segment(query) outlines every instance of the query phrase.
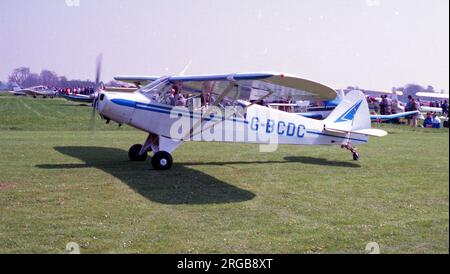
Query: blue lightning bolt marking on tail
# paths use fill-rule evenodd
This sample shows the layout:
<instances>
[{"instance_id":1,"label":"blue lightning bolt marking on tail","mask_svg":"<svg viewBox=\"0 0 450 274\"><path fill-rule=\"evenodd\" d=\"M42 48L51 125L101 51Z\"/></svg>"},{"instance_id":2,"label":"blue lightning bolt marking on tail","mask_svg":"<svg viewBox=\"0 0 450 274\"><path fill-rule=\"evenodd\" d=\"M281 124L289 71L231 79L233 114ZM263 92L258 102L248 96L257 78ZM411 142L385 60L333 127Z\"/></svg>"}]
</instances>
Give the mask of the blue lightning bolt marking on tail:
<instances>
[{"instance_id":1,"label":"blue lightning bolt marking on tail","mask_svg":"<svg viewBox=\"0 0 450 274\"><path fill-rule=\"evenodd\" d=\"M362 100L360 100L335 121L335 123L351 121L353 120L355 115L362 103Z\"/></svg>"}]
</instances>

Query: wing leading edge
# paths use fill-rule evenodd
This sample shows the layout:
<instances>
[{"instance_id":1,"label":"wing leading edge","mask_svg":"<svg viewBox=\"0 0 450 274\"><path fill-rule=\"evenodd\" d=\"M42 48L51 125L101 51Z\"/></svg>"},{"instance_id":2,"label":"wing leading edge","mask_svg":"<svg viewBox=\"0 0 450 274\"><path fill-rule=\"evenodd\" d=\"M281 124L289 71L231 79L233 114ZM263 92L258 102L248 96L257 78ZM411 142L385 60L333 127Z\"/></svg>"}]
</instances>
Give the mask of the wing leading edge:
<instances>
[{"instance_id":1,"label":"wing leading edge","mask_svg":"<svg viewBox=\"0 0 450 274\"><path fill-rule=\"evenodd\" d=\"M279 98L297 100L328 100L335 99L337 95L336 91L331 88L319 83L288 74L278 73L264 73L244 73L222 74L203 75L181 76L172 76L168 78L170 83L180 84L194 91L202 92L203 88L205 84L214 84L218 89L222 89L230 82L255 93L259 91L265 92L270 91L275 100ZM114 80L132 83L141 86L151 83L160 78L156 76L117 76Z\"/></svg>"}]
</instances>

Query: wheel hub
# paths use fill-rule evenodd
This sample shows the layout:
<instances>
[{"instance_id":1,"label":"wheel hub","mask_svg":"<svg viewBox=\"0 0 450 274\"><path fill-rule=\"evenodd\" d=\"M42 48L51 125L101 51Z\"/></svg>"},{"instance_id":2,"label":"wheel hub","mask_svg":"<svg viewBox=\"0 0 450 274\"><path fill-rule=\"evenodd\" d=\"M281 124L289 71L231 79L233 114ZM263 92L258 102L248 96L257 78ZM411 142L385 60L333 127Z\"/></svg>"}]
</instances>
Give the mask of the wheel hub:
<instances>
[{"instance_id":1,"label":"wheel hub","mask_svg":"<svg viewBox=\"0 0 450 274\"><path fill-rule=\"evenodd\" d=\"M161 167L162 166L166 166L168 162L167 161L166 159L161 159L160 162Z\"/></svg>"}]
</instances>

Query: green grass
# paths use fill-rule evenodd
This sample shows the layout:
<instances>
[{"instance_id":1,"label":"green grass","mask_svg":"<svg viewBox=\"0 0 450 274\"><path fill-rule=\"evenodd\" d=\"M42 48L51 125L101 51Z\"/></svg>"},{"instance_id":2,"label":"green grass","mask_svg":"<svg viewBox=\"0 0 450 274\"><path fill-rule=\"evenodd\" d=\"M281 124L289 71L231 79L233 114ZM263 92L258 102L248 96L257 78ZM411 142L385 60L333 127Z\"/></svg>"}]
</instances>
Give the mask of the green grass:
<instances>
[{"instance_id":1,"label":"green grass","mask_svg":"<svg viewBox=\"0 0 450 274\"><path fill-rule=\"evenodd\" d=\"M59 99L49 100L1 96L0 102L0 253L66 253L65 247L68 242L78 242L82 253L363 253L367 242L379 243L382 253L449 253L449 130L411 129L405 126L381 126L391 134L383 138L373 138L369 144L361 147L362 161L353 162L349 153L337 147L282 146L274 153L260 153L258 146L211 143L187 143L174 153L175 164L172 170L163 172L152 170L150 163L130 163L127 159L127 151L130 145L143 142L146 134L127 127L98 123L96 132L89 132L90 107L78 107Z\"/></svg>"}]
</instances>

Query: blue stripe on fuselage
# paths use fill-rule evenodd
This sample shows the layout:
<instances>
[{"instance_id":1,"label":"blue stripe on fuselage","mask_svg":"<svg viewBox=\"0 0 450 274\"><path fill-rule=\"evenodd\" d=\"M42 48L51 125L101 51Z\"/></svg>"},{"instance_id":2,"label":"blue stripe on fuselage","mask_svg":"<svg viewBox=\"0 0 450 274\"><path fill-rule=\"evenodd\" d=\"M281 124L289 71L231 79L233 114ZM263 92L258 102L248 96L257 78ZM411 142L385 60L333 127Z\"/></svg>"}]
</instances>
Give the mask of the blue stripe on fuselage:
<instances>
[{"instance_id":1,"label":"blue stripe on fuselage","mask_svg":"<svg viewBox=\"0 0 450 274\"><path fill-rule=\"evenodd\" d=\"M123 106L150 111L167 114L171 114L171 113L174 108L169 106L165 106L150 104L141 103L129 100L123 99L112 99L111 101L116 104ZM225 121L224 117L219 118L209 117L202 117L201 113L196 113L187 111L180 109L176 109L175 112L179 113L188 114L192 118L196 115L196 118L203 118L204 121ZM240 122L245 124L249 123L245 120L239 120L234 118L227 120L235 122Z\"/></svg>"},{"instance_id":2,"label":"blue stripe on fuselage","mask_svg":"<svg viewBox=\"0 0 450 274\"><path fill-rule=\"evenodd\" d=\"M111 101L116 104L119 105L138 109L166 114L170 114L173 108L169 106L163 106L150 104L140 103L134 101L123 99L112 99ZM352 140L354 141L367 142L366 140L359 139L333 135L309 130L306 133L310 134L323 136L337 138ZM229 119L230 121L243 123L248 124L248 121L246 120ZM204 118L205 121L209 121L214 120L219 121L224 119L218 118ZM185 114L189 114L192 119L194 113L180 110L176 110Z\"/></svg>"}]
</instances>

